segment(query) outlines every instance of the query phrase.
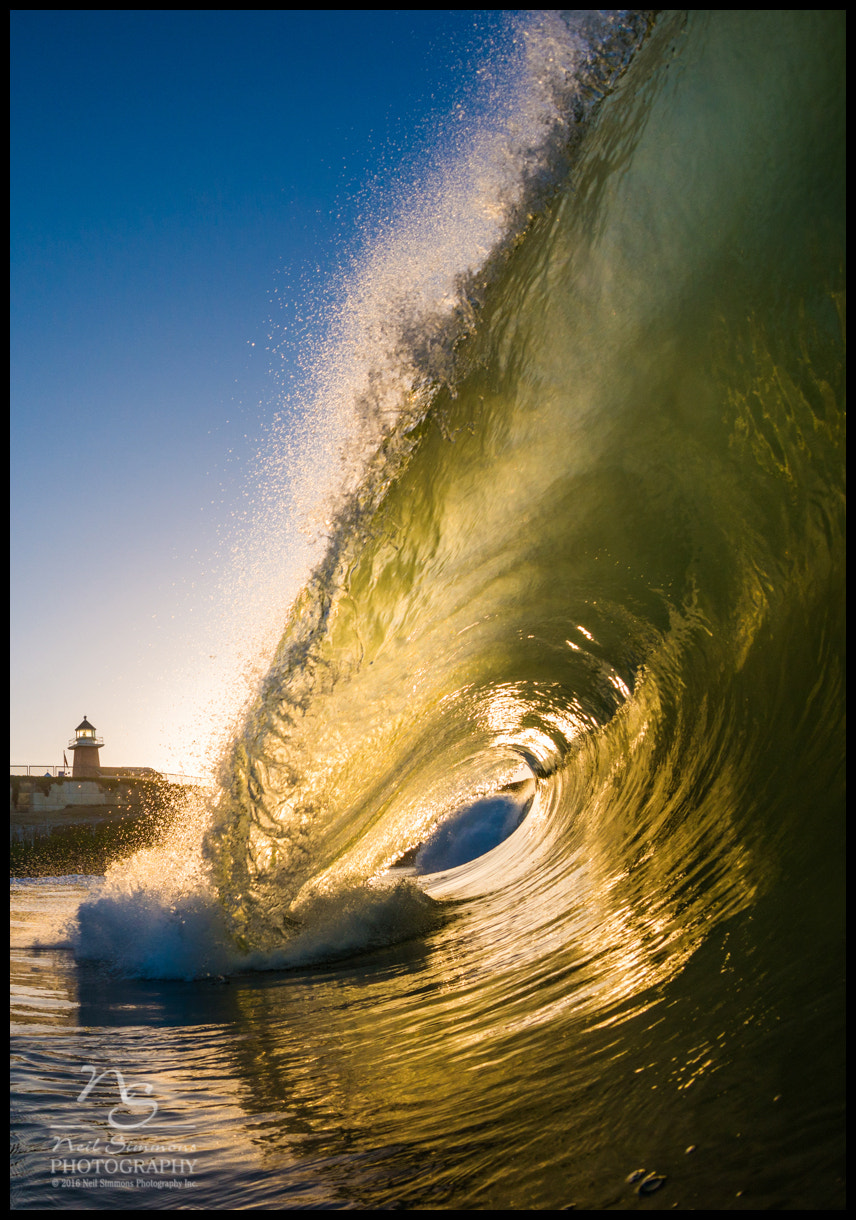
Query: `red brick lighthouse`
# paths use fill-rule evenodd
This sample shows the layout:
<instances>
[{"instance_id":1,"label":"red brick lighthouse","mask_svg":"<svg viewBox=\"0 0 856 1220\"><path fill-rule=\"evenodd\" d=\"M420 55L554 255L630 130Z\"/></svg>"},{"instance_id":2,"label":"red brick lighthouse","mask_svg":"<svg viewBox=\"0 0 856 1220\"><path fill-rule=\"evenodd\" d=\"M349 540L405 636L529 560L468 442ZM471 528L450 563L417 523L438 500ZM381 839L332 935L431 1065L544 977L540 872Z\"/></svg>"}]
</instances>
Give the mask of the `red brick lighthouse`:
<instances>
[{"instance_id":1,"label":"red brick lighthouse","mask_svg":"<svg viewBox=\"0 0 856 1220\"><path fill-rule=\"evenodd\" d=\"M69 748L74 751L72 778L97 777L100 773L99 749L104 745L103 739L97 738L95 729L85 717L75 730L76 736L69 741Z\"/></svg>"}]
</instances>

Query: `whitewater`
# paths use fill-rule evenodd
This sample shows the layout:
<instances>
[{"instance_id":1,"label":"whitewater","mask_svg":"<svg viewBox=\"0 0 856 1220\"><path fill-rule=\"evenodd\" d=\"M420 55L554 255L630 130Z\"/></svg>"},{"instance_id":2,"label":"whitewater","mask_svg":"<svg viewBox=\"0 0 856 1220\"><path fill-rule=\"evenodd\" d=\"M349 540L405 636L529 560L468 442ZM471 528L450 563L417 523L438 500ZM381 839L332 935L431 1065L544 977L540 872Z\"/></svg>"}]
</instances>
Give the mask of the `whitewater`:
<instances>
[{"instance_id":1,"label":"whitewater","mask_svg":"<svg viewBox=\"0 0 856 1220\"><path fill-rule=\"evenodd\" d=\"M324 535L221 762L218 784L160 846L114 866L106 875L13 882L13 1207L268 1209L837 1209L844 1206L843 974L845 493L844 15L831 11L517 13L507 45L489 48L457 133L375 210L360 251L335 284L306 371L300 414L272 433L262 466L271 507L257 517L268 543L310 528Z\"/></svg>"}]
</instances>

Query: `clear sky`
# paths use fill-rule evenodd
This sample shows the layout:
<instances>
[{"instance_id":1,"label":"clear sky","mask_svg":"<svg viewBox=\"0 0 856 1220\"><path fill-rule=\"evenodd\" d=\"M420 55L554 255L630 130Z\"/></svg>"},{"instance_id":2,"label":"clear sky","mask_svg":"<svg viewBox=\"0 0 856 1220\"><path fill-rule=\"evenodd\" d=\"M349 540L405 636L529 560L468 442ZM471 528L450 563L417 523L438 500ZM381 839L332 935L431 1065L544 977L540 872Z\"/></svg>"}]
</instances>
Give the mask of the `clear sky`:
<instances>
[{"instance_id":1,"label":"clear sky","mask_svg":"<svg viewBox=\"0 0 856 1220\"><path fill-rule=\"evenodd\" d=\"M333 273L355 248L366 216L383 204L385 185L441 129L487 38L501 36L503 11L218 11L16 10L11 18L11 763L56 764L84 713L105 740L102 762L200 774L212 750L209 733L229 721L245 690L235 678L255 633L280 619L291 593L276 573L229 576L241 520L275 419L299 403L304 319L323 313Z\"/></svg>"}]
</instances>

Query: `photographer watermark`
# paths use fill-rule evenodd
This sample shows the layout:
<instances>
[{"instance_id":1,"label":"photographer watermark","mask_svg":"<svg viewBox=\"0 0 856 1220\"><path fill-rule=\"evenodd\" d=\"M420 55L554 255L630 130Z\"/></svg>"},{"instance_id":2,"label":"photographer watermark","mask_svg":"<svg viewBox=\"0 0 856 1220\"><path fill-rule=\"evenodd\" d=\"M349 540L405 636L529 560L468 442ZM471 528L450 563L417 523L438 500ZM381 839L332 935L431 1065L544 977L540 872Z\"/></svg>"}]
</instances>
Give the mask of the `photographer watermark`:
<instances>
[{"instance_id":1,"label":"photographer watermark","mask_svg":"<svg viewBox=\"0 0 856 1220\"><path fill-rule=\"evenodd\" d=\"M91 1077L75 1099L84 1108L83 1121L52 1125L51 1181L54 1188L97 1189L103 1187L126 1189L187 1189L195 1186L199 1163L196 1145L188 1138L194 1124L167 1122L159 1114L159 1103L154 1095L155 1087L151 1082L129 1082L126 1073L116 1068L102 1068L86 1065L80 1069ZM92 1096L98 1089L98 1100Z\"/></svg>"}]
</instances>

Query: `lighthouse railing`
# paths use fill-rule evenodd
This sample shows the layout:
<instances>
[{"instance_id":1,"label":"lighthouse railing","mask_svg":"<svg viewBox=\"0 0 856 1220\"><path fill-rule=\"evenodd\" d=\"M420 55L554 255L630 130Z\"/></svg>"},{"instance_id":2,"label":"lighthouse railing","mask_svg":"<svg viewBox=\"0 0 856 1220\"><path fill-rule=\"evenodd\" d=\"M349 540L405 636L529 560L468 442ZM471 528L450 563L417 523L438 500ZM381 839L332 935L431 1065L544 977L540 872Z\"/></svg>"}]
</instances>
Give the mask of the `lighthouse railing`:
<instances>
[{"instance_id":1,"label":"lighthouse railing","mask_svg":"<svg viewBox=\"0 0 856 1220\"><path fill-rule=\"evenodd\" d=\"M18 765L10 764L10 776L39 776L62 777L71 775L71 766L67 767L41 764L24 764Z\"/></svg>"}]
</instances>

